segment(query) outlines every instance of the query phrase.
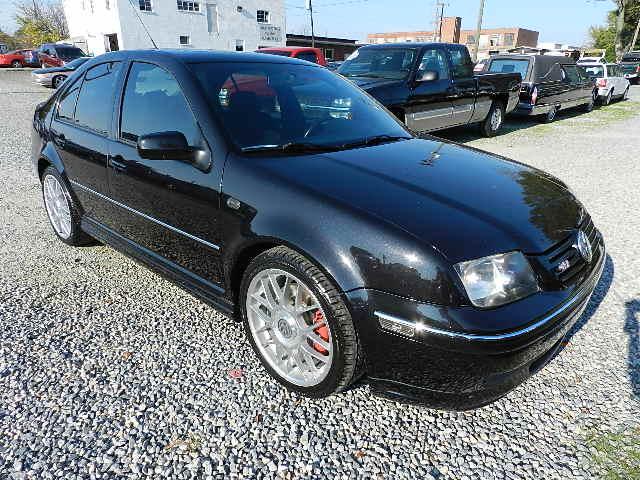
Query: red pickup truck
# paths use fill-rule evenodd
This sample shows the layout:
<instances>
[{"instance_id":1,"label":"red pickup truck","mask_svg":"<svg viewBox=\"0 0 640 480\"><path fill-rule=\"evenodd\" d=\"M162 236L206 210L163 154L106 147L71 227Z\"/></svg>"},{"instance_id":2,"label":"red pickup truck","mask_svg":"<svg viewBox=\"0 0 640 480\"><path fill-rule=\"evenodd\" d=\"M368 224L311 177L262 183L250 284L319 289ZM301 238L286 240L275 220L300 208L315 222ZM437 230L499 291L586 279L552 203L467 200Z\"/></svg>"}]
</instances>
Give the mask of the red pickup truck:
<instances>
[{"instance_id":1,"label":"red pickup truck","mask_svg":"<svg viewBox=\"0 0 640 480\"><path fill-rule=\"evenodd\" d=\"M307 61L327 67L327 61L321 49L308 47L274 47L272 48L263 48L256 51L257 53L261 53L284 56Z\"/></svg>"}]
</instances>

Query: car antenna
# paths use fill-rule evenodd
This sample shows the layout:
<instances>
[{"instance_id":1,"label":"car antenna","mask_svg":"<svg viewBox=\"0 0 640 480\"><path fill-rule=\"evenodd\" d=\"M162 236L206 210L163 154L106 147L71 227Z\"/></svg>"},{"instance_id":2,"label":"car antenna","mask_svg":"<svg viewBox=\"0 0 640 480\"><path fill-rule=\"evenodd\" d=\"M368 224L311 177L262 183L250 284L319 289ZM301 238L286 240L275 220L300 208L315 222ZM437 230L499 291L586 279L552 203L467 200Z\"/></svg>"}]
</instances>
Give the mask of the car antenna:
<instances>
[{"instance_id":1,"label":"car antenna","mask_svg":"<svg viewBox=\"0 0 640 480\"><path fill-rule=\"evenodd\" d=\"M135 14L153 45L154 49L158 49L157 44L156 44L147 27L140 16L137 9L135 7L132 0L128 0L133 9Z\"/></svg>"}]
</instances>

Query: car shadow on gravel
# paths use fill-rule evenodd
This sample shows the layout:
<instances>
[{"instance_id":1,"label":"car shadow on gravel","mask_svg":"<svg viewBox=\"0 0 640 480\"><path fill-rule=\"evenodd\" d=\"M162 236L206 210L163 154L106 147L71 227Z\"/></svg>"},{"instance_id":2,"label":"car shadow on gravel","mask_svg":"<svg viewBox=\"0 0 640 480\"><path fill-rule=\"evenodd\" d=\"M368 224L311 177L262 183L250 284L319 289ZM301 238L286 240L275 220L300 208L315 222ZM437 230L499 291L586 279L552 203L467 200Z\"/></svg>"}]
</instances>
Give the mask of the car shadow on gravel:
<instances>
[{"instance_id":1,"label":"car shadow on gravel","mask_svg":"<svg viewBox=\"0 0 640 480\"><path fill-rule=\"evenodd\" d=\"M597 311L600 305L605 298L612 285L615 273L614 263L611 256L607 255L602 275L600 280L594 291L590 300L586 308L578 322L574 325L565 338L565 343L569 343L575 334L577 334L590 320Z\"/></svg>"},{"instance_id":2,"label":"car shadow on gravel","mask_svg":"<svg viewBox=\"0 0 640 480\"><path fill-rule=\"evenodd\" d=\"M625 303L626 311L626 316L624 330L628 337L628 357L627 362L629 375L633 393L640 401L640 299L635 299Z\"/></svg>"},{"instance_id":3,"label":"car shadow on gravel","mask_svg":"<svg viewBox=\"0 0 640 480\"><path fill-rule=\"evenodd\" d=\"M480 132L479 128L475 126L463 126L435 132L434 131L431 135L462 144L484 138ZM495 137L497 137L538 126L545 125L554 125L554 123L548 124L544 124L534 117L519 117L511 115L507 117L502 127ZM564 110L558 113L556 122L561 125L563 121L572 119L586 114L578 108L574 109ZM596 109L600 107L596 106Z\"/></svg>"}]
</instances>

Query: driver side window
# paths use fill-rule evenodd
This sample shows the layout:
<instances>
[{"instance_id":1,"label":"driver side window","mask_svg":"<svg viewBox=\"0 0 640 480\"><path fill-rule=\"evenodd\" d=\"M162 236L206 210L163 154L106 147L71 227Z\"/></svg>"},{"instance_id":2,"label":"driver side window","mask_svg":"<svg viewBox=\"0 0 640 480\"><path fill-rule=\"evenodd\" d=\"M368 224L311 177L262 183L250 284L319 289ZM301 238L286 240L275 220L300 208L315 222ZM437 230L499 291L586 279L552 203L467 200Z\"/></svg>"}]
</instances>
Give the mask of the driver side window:
<instances>
[{"instance_id":1,"label":"driver side window","mask_svg":"<svg viewBox=\"0 0 640 480\"><path fill-rule=\"evenodd\" d=\"M139 136L154 133L173 131L177 131L183 134L190 146L199 146L202 140L200 130L184 95L178 83L171 74L159 66L146 63L136 62L132 64L127 79L121 113L120 137L126 141L137 142Z\"/></svg>"},{"instance_id":2,"label":"driver side window","mask_svg":"<svg viewBox=\"0 0 640 480\"><path fill-rule=\"evenodd\" d=\"M438 75L438 79L442 80L446 80L450 78L450 74L447 59L443 52L438 49L431 49L425 51L418 69L418 76L427 71L435 71Z\"/></svg>"}]
</instances>

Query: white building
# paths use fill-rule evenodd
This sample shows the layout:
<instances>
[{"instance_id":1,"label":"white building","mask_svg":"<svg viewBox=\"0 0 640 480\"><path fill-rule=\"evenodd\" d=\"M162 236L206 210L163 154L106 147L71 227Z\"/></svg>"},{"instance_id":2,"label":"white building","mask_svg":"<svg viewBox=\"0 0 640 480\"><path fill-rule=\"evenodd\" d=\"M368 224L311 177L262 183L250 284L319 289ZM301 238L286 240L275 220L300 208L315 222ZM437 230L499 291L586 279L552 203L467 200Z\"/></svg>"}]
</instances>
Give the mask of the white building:
<instances>
[{"instance_id":1,"label":"white building","mask_svg":"<svg viewBox=\"0 0 640 480\"><path fill-rule=\"evenodd\" d=\"M286 41L286 22L284 0L63 0L71 40L90 54L97 55L113 50L153 48L152 38L158 48L184 48L250 51L269 46L284 46Z\"/></svg>"}]
</instances>

